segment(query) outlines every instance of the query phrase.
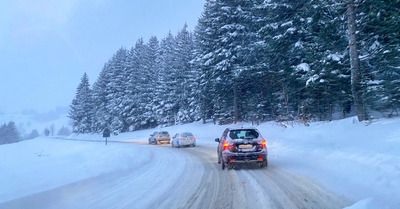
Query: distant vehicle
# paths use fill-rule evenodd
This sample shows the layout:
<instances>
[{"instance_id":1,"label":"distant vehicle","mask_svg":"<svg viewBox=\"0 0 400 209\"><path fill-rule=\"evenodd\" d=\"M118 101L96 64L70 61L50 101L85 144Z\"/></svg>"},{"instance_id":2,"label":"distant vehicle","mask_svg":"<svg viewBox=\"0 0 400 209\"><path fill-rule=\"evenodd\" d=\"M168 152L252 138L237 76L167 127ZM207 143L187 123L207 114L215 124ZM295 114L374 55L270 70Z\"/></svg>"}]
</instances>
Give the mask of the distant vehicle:
<instances>
[{"instance_id":1,"label":"distant vehicle","mask_svg":"<svg viewBox=\"0 0 400 209\"><path fill-rule=\"evenodd\" d=\"M223 171L226 167L231 169L233 164L248 163L257 163L261 167L267 167L268 163L267 154L267 148L266 141L261 135L257 129L249 128L251 129L231 129L227 128L223 133L221 138L216 138L215 141L219 143L217 149L218 159L218 163L222 163L222 169Z\"/></svg>"},{"instance_id":2,"label":"distant vehicle","mask_svg":"<svg viewBox=\"0 0 400 209\"><path fill-rule=\"evenodd\" d=\"M157 132L157 131L152 134L151 134L149 139L148 140L149 144L161 144L165 143L170 144L170 139L171 139L170 135L167 131L163 131Z\"/></svg>"},{"instance_id":3,"label":"distant vehicle","mask_svg":"<svg viewBox=\"0 0 400 209\"><path fill-rule=\"evenodd\" d=\"M190 146L195 147L196 145L196 140L193 134L189 132L184 132L180 133L177 133L172 139L171 143L172 147L177 147L179 148L183 146Z\"/></svg>"}]
</instances>

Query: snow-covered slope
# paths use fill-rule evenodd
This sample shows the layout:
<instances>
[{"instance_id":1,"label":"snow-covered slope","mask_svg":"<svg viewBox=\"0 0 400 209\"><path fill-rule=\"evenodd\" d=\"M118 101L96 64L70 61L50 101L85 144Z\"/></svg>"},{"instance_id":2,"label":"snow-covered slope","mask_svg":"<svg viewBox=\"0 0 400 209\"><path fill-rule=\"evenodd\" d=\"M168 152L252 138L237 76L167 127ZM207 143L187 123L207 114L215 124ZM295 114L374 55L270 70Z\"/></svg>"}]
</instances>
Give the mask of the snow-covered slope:
<instances>
[{"instance_id":1,"label":"snow-covered slope","mask_svg":"<svg viewBox=\"0 0 400 209\"><path fill-rule=\"evenodd\" d=\"M274 166L307 176L339 195L345 196L356 203L348 208L395 208L400 205L400 137L400 119L382 119L367 123L355 122L354 117L342 120L329 122L318 122L306 127L302 124L289 124L265 123L257 126L268 143L269 151L269 160ZM58 187L92 177L118 170L123 170L128 166L139 166L148 160L153 154L152 150L156 149L165 151L169 149L160 149L156 146L150 146L144 150L142 144L146 144L150 133L156 130L166 130L173 134L179 131L191 131L196 135L198 146L209 147L216 147L214 139L220 137L225 127L247 127L252 124L238 124L226 126L220 126L211 124L193 123L184 125L126 133L110 137L109 141L132 142L136 144L118 143L111 143L105 146L103 138L99 135L71 135L68 140L44 137L12 144L0 145L2 160L0 167L0 209L1 203ZM167 170L164 165L156 165L165 170L171 179L178 177L174 172L181 173L186 165L184 163ZM148 175L154 175L155 170L150 170ZM201 170L193 176L200 176ZM210 156L216 154L211 151Z\"/></svg>"}]
</instances>

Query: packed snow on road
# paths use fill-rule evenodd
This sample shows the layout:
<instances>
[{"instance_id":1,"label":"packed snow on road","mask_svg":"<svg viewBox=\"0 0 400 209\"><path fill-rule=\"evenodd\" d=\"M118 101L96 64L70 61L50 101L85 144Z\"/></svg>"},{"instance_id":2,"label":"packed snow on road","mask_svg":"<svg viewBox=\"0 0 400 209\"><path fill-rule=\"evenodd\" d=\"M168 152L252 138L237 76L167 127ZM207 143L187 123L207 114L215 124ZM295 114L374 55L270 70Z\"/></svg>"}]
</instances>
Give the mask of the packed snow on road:
<instances>
[{"instance_id":1,"label":"packed snow on road","mask_svg":"<svg viewBox=\"0 0 400 209\"><path fill-rule=\"evenodd\" d=\"M73 135L66 137L41 137L31 140L0 146L2 161L0 165L0 208L211 208L298 208L302 207L367 209L372 208L397 208L400 204L400 132L400 118L381 119L370 122L357 122L355 118L326 122L315 122L307 126L298 123L284 124L269 122L256 126L267 141L269 166L262 169L245 165L241 167L223 171L217 162L215 138L219 138L226 127L248 127L252 124L218 125L197 123L112 135L107 146L104 142L104 138L99 134ZM169 145L148 145L148 135L157 130L167 130L171 135L183 131L190 131L196 136L197 146L188 148L173 148Z\"/></svg>"}]
</instances>

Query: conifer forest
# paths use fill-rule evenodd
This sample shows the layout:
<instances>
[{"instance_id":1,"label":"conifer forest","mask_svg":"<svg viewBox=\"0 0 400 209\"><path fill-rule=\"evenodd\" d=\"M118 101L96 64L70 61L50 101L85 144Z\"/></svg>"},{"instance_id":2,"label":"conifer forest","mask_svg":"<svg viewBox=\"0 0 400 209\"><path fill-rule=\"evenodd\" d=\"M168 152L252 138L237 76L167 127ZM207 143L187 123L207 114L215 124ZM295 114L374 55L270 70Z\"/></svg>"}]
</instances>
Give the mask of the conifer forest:
<instances>
[{"instance_id":1,"label":"conifer forest","mask_svg":"<svg viewBox=\"0 0 400 209\"><path fill-rule=\"evenodd\" d=\"M310 121L327 121L356 115L359 121L367 120L377 115L388 117L399 115L400 103L400 0L206 0L203 11L193 32L182 21L183 28L176 34L166 31L167 37L133 40L133 47L121 47L104 65L97 79L91 85L86 72L82 77L71 105L69 115L73 122L73 131L77 133L90 133L101 132L106 128L121 132L200 121L211 121L218 124L226 124L241 121L300 121L306 123Z\"/></svg>"}]
</instances>

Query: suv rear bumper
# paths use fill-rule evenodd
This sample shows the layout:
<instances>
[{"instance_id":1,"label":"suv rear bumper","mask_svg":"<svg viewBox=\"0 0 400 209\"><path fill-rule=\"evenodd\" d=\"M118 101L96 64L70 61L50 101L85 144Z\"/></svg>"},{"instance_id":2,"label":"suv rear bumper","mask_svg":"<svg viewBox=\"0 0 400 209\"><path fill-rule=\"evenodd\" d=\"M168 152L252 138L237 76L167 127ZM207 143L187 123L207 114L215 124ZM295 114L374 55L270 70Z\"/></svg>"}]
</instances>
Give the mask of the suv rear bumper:
<instances>
[{"instance_id":1,"label":"suv rear bumper","mask_svg":"<svg viewBox=\"0 0 400 209\"><path fill-rule=\"evenodd\" d=\"M157 141L156 139L157 143L170 143L170 139L157 139Z\"/></svg>"},{"instance_id":2,"label":"suv rear bumper","mask_svg":"<svg viewBox=\"0 0 400 209\"><path fill-rule=\"evenodd\" d=\"M263 150L259 152L242 153L244 152L239 153L235 152L223 151L222 154L223 161L226 163L237 163L256 162L263 162L267 160L267 150Z\"/></svg>"}]
</instances>

